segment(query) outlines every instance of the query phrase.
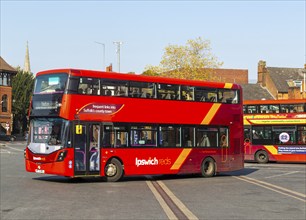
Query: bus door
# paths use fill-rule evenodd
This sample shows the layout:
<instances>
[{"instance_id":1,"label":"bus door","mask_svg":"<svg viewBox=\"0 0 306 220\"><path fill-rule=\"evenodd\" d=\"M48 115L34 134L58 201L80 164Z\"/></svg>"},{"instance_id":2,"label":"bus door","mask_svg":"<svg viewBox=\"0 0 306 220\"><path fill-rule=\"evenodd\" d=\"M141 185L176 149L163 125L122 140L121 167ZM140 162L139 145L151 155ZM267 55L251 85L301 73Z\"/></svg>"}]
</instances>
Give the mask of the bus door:
<instances>
[{"instance_id":1,"label":"bus door","mask_svg":"<svg viewBox=\"0 0 306 220\"><path fill-rule=\"evenodd\" d=\"M101 125L97 123L75 123L74 128L73 138L74 142L73 141L74 151L75 156L74 159L75 175L99 175L100 167L100 148L99 150L100 143L100 139Z\"/></svg>"}]
</instances>

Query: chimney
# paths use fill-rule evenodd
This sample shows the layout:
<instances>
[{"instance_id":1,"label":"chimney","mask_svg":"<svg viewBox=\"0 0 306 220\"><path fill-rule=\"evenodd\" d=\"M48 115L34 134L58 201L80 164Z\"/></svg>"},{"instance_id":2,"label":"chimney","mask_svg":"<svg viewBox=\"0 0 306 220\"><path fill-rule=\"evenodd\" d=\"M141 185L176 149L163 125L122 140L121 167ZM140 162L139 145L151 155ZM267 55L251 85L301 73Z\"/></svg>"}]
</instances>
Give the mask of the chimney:
<instances>
[{"instance_id":1,"label":"chimney","mask_svg":"<svg viewBox=\"0 0 306 220\"><path fill-rule=\"evenodd\" d=\"M264 80L264 75L267 70L266 67L266 61L260 60L258 63L258 82L256 83L262 84Z\"/></svg>"},{"instance_id":2,"label":"chimney","mask_svg":"<svg viewBox=\"0 0 306 220\"><path fill-rule=\"evenodd\" d=\"M110 64L110 65L106 67L106 72L112 72L113 71L112 68L112 64Z\"/></svg>"}]
</instances>

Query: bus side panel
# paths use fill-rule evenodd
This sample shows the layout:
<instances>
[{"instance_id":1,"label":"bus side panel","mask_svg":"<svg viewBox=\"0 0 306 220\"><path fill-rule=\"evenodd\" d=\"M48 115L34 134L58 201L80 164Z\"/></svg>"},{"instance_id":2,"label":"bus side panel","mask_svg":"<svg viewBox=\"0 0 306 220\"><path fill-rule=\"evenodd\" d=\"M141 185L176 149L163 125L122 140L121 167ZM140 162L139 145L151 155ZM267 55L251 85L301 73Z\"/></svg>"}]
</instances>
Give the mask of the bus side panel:
<instances>
[{"instance_id":1,"label":"bus side panel","mask_svg":"<svg viewBox=\"0 0 306 220\"><path fill-rule=\"evenodd\" d=\"M306 145L304 145L280 146L274 145L275 149L277 150L277 154L273 155L278 162L291 162L302 163L306 163ZM266 148L268 147L266 146L265 146Z\"/></svg>"},{"instance_id":2,"label":"bus side panel","mask_svg":"<svg viewBox=\"0 0 306 220\"><path fill-rule=\"evenodd\" d=\"M68 95L64 95L63 100L63 106L68 106L69 110L62 107L60 116L66 116L70 120L77 118L81 120L94 120L112 122L130 122L131 118L133 118L133 122L140 122L155 123L158 121L162 121L165 123L172 123L177 124L179 119L179 124L222 124L229 127L230 123L236 121L230 115L240 115L242 120L242 110L239 108L232 110L230 110L229 106L234 106L230 104L222 104L220 109L216 108L214 103L185 102L177 101L167 101L155 99L143 99L129 98L100 96ZM103 111L103 108L113 108L116 110L110 111ZM180 108L180 112L176 110ZM229 117L224 117L225 114Z\"/></svg>"},{"instance_id":3,"label":"bus side panel","mask_svg":"<svg viewBox=\"0 0 306 220\"><path fill-rule=\"evenodd\" d=\"M236 157L236 155L228 155L228 160L222 161L221 153L221 149L187 148L171 148L163 149L159 148L151 149L119 149L109 149L111 148L102 150L103 158L101 162L101 175L104 176L104 167L109 159L115 157L120 159L123 163L125 175L162 174L172 174L195 173L201 173L201 164L206 157L212 157L216 161L217 167L216 172L228 171L233 170L238 170L243 168L243 158L240 154L240 158Z\"/></svg>"},{"instance_id":4,"label":"bus side panel","mask_svg":"<svg viewBox=\"0 0 306 220\"><path fill-rule=\"evenodd\" d=\"M276 161L275 155L275 149L270 147L267 147L263 145L252 145L252 143L250 142L248 143L244 143L245 151L244 155L244 159L247 161L255 161L255 154L259 151L265 151L267 152L269 157L269 161Z\"/></svg>"},{"instance_id":5,"label":"bus side panel","mask_svg":"<svg viewBox=\"0 0 306 220\"><path fill-rule=\"evenodd\" d=\"M306 163L306 147L305 145L295 146L287 146L267 145L253 145L250 143L245 143L245 160L248 161L254 161L255 157L255 155L258 151L263 150L267 152L269 157L269 161L288 162L293 162ZM285 151L284 153L284 149L288 149Z\"/></svg>"},{"instance_id":6,"label":"bus side panel","mask_svg":"<svg viewBox=\"0 0 306 220\"><path fill-rule=\"evenodd\" d=\"M191 149L174 148L162 149L158 148L154 149L145 149L141 148L137 149L133 148L127 149L121 148L123 149L117 148L119 149L105 149L101 152L103 156L101 169L102 175L105 175L103 169L110 158L115 157L119 158L123 162L125 175L155 174L176 174L182 166L189 154ZM177 160L177 164L175 167L174 164ZM179 156L181 158L178 160Z\"/></svg>"}]
</instances>

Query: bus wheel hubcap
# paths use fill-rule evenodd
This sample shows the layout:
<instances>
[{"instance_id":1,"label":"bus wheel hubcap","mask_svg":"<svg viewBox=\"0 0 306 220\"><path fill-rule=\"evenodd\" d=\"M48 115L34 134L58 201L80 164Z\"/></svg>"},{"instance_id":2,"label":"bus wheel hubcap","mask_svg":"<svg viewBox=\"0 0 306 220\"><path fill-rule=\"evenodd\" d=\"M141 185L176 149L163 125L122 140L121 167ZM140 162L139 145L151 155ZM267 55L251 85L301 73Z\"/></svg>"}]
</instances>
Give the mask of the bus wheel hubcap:
<instances>
[{"instance_id":1,"label":"bus wheel hubcap","mask_svg":"<svg viewBox=\"0 0 306 220\"><path fill-rule=\"evenodd\" d=\"M109 164L106 169L106 175L109 176L114 176L116 174L117 170L116 166L113 164Z\"/></svg>"}]
</instances>

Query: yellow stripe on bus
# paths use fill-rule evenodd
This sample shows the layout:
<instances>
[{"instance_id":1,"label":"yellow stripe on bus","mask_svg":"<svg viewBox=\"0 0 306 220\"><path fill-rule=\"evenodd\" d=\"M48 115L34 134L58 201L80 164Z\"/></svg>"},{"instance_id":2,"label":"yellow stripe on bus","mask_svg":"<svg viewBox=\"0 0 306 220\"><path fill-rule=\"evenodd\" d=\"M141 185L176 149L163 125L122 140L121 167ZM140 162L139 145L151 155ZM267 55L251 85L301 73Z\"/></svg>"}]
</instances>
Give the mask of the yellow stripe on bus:
<instances>
[{"instance_id":1,"label":"yellow stripe on bus","mask_svg":"<svg viewBox=\"0 0 306 220\"><path fill-rule=\"evenodd\" d=\"M225 83L224 88L229 89L231 89L233 85L232 83Z\"/></svg>"},{"instance_id":2,"label":"yellow stripe on bus","mask_svg":"<svg viewBox=\"0 0 306 220\"><path fill-rule=\"evenodd\" d=\"M210 109L209 111L201 123L202 124L208 124L206 125L210 124L211 121L214 116L220 107L221 105L221 103L215 103Z\"/></svg>"},{"instance_id":3,"label":"yellow stripe on bus","mask_svg":"<svg viewBox=\"0 0 306 220\"><path fill-rule=\"evenodd\" d=\"M271 145L264 145L265 148L273 155L277 155L278 153L278 151L275 146Z\"/></svg>"},{"instance_id":4,"label":"yellow stripe on bus","mask_svg":"<svg viewBox=\"0 0 306 220\"><path fill-rule=\"evenodd\" d=\"M172 166L170 170L178 170L181 166L187 157L190 153L192 149L183 149L179 156L176 160Z\"/></svg>"}]
</instances>

